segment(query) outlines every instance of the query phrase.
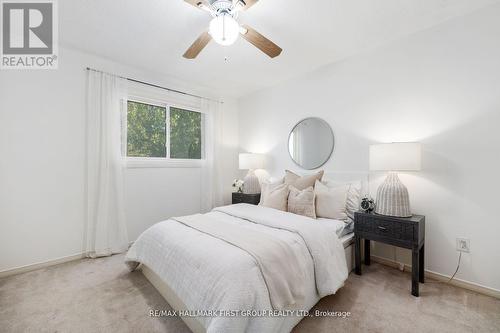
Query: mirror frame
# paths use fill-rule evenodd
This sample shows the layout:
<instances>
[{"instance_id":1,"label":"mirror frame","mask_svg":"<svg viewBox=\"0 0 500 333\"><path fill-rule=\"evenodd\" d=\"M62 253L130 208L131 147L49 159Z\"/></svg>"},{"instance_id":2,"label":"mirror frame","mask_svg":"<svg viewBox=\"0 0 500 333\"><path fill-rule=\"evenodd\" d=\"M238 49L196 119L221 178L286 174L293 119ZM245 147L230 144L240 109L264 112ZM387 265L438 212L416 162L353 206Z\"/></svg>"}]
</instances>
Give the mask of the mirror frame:
<instances>
[{"instance_id":1,"label":"mirror frame","mask_svg":"<svg viewBox=\"0 0 500 333\"><path fill-rule=\"evenodd\" d=\"M295 165L305 170L314 170L319 168L326 164L331 158L333 154L335 146L336 140L333 130L329 123L325 120L321 118L317 117L306 117L297 122L293 127L289 133L287 143L287 151L289 156ZM290 152L289 148L290 142L290 138L293 132L297 127L298 125L307 120L311 120L314 119L319 120L327 124L329 129L332 136L333 142L332 147L329 153L328 158L323 162L312 168L306 168L297 163L294 159Z\"/></svg>"}]
</instances>

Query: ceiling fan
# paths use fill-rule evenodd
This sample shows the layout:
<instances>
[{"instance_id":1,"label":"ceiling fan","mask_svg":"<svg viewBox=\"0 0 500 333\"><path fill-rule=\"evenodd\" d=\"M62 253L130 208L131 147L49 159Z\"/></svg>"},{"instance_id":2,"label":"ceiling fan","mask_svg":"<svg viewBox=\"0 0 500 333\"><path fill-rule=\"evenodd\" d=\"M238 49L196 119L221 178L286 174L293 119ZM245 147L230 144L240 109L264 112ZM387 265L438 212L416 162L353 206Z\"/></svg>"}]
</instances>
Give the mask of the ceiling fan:
<instances>
[{"instance_id":1,"label":"ceiling fan","mask_svg":"<svg viewBox=\"0 0 500 333\"><path fill-rule=\"evenodd\" d=\"M213 18L210 23L209 29L201 34L182 56L188 59L192 59L196 58L206 45L213 39L220 45L231 45L238 39L239 35L255 46L270 57L273 58L281 54L282 50L280 47L247 25L240 25L236 20L239 12L246 10L255 4L259 0L184 0L188 3L211 14Z\"/></svg>"}]
</instances>

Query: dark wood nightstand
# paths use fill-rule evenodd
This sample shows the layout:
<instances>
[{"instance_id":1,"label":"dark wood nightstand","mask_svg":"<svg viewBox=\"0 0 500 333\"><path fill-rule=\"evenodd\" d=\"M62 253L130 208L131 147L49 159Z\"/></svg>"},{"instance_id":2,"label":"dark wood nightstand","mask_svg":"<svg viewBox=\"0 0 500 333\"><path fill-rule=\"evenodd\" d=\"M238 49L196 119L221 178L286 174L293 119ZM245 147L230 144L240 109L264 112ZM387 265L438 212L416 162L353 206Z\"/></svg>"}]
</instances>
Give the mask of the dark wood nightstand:
<instances>
[{"instance_id":1,"label":"dark wood nightstand","mask_svg":"<svg viewBox=\"0 0 500 333\"><path fill-rule=\"evenodd\" d=\"M361 276L361 239L365 239L364 249L365 265L370 265L370 240L376 241L412 250L412 295L419 297L419 282L424 283L424 263L425 223L425 216L415 215L407 218L403 218L379 215L372 213L356 212L354 229L355 237L355 273Z\"/></svg>"},{"instance_id":2,"label":"dark wood nightstand","mask_svg":"<svg viewBox=\"0 0 500 333\"><path fill-rule=\"evenodd\" d=\"M232 204L242 203L246 203L256 205L258 205L260 201L261 194L246 194L237 192L233 192L232 195Z\"/></svg>"}]
</instances>

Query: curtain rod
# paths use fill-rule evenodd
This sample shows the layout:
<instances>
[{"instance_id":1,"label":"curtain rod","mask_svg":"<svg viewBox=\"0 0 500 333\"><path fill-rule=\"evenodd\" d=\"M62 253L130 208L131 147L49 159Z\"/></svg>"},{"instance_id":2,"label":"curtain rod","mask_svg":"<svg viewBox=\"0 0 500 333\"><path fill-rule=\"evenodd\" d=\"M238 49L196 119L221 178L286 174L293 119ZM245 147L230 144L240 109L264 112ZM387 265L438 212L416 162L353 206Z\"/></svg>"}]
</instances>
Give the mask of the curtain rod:
<instances>
[{"instance_id":1,"label":"curtain rod","mask_svg":"<svg viewBox=\"0 0 500 333\"><path fill-rule=\"evenodd\" d=\"M132 82L141 84L168 91L180 94L189 96L203 99L208 100L222 104L225 102L197 95L182 91L169 88L150 83L143 81L118 75L88 67L86 67L86 71L91 71L108 74L108 75L112 75L126 80Z\"/></svg>"}]
</instances>

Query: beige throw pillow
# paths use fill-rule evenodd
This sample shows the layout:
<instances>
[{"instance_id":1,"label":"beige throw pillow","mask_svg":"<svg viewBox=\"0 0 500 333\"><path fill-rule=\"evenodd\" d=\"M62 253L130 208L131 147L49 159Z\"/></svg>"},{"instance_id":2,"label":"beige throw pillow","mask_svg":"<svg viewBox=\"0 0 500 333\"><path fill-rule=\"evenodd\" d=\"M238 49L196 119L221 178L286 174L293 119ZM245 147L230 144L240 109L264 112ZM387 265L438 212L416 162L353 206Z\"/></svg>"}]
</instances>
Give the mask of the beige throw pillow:
<instances>
[{"instance_id":1,"label":"beige throw pillow","mask_svg":"<svg viewBox=\"0 0 500 333\"><path fill-rule=\"evenodd\" d=\"M287 211L287 202L289 190L288 185L284 184L279 184L261 183L261 199L259 205L284 211Z\"/></svg>"},{"instance_id":2,"label":"beige throw pillow","mask_svg":"<svg viewBox=\"0 0 500 333\"><path fill-rule=\"evenodd\" d=\"M315 174L303 176L300 176L288 170L285 170L285 178L284 180L285 184L292 186L299 190L303 190L309 187L314 187L316 180L322 181L321 180L325 171L322 170Z\"/></svg>"},{"instance_id":3,"label":"beige throw pillow","mask_svg":"<svg viewBox=\"0 0 500 333\"><path fill-rule=\"evenodd\" d=\"M314 190L316 197L316 213L317 217L341 220L343 221L347 219L346 205L349 186L347 185L341 185L334 187L329 187L318 181L316 181Z\"/></svg>"},{"instance_id":4,"label":"beige throw pillow","mask_svg":"<svg viewBox=\"0 0 500 333\"><path fill-rule=\"evenodd\" d=\"M316 218L315 203L315 195L313 187L311 186L303 190L299 190L291 185L290 190L288 198L288 212L309 217Z\"/></svg>"}]
</instances>

